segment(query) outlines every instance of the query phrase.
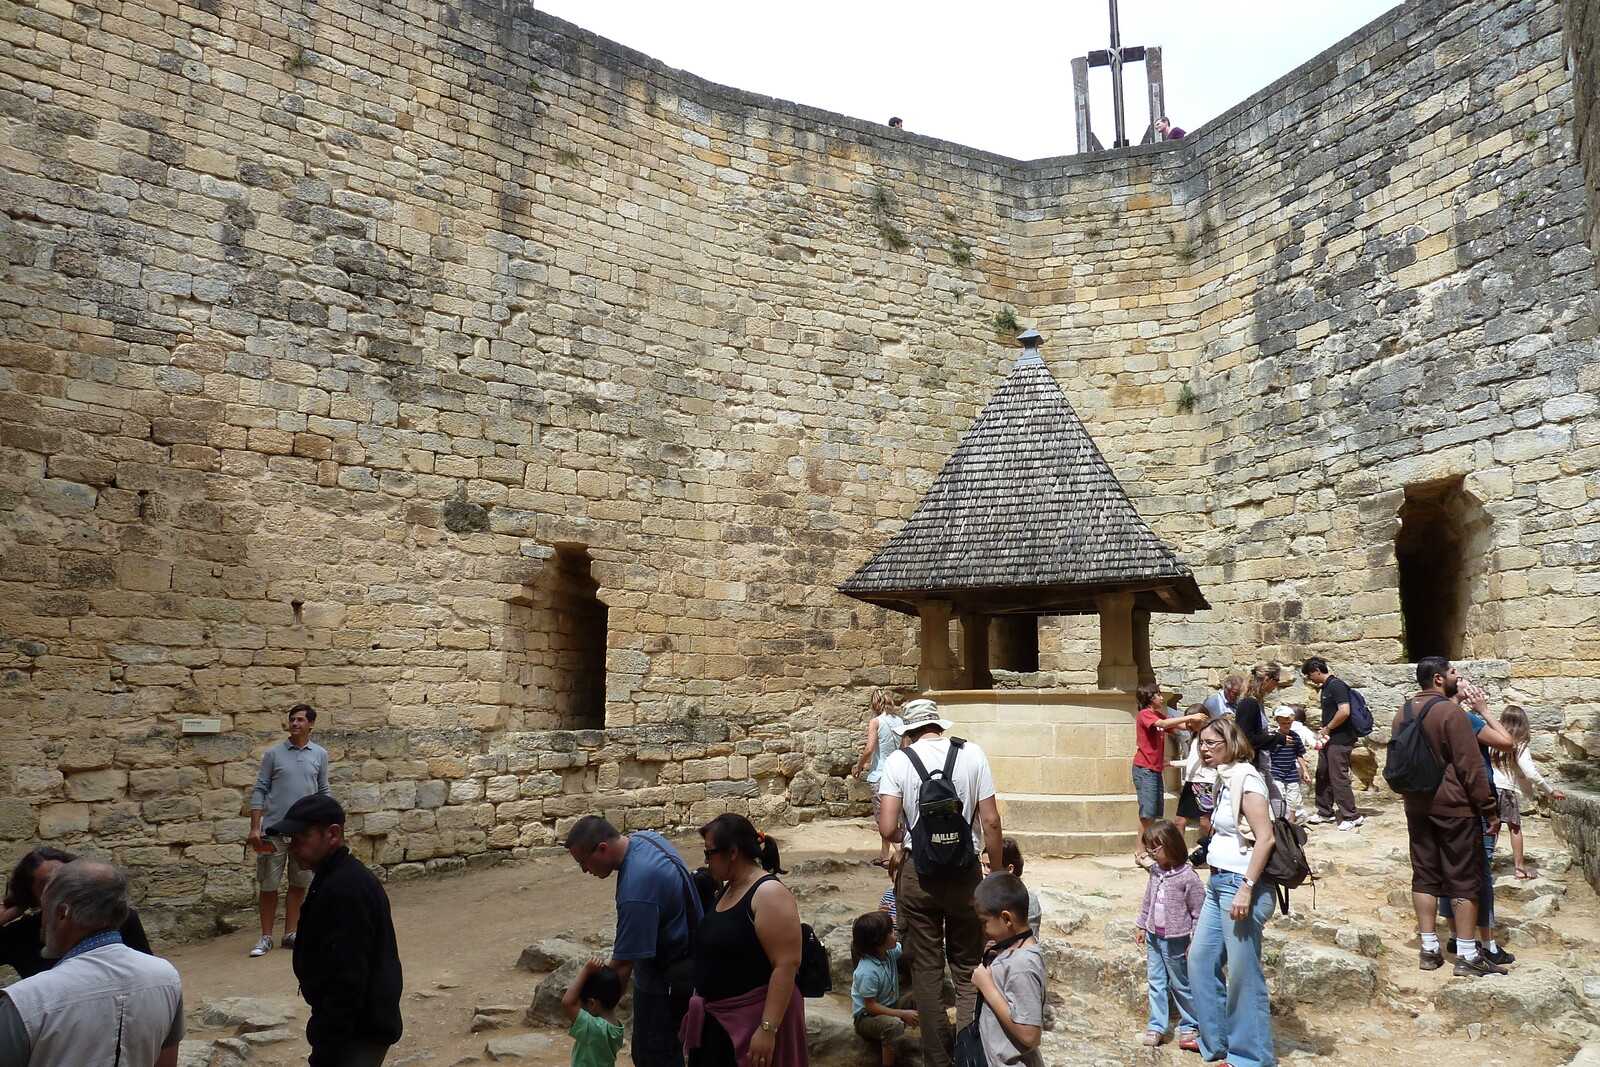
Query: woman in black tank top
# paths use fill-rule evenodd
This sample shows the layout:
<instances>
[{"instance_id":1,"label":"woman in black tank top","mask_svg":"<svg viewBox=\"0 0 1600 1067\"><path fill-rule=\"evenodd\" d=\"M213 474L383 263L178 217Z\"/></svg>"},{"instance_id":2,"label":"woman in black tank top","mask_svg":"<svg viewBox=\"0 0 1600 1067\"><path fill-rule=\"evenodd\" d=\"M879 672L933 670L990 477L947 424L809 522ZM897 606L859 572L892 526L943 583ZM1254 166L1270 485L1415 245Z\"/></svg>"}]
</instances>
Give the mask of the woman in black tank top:
<instances>
[{"instance_id":1,"label":"woman in black tank top","mask_svg":"<svg viewBox=\"0 0 1600 1067\"><path fill-rule=\"evenodd\" d=\"M802 952L798 908L791 892L768 871L780 873L777 844L759 833L745 817L727 813L701 829L707 865L714 879L726 884L716 906L705 913L692 938L696 993L708 1002L731 1001L765 988L768 994L747 1009L751 1026L733 1028L738 1033L748 1033L749 1067L784 1067L790 1063L777 1039L779 1028L799 1026L803 1051L803 1012L789 1010L797 997L794 980ZM738 1057L732 1037L711 1011L706 1011L699 1048L689 1054L692 1067L735 1067Z\"/></svg>"}]
</instances>

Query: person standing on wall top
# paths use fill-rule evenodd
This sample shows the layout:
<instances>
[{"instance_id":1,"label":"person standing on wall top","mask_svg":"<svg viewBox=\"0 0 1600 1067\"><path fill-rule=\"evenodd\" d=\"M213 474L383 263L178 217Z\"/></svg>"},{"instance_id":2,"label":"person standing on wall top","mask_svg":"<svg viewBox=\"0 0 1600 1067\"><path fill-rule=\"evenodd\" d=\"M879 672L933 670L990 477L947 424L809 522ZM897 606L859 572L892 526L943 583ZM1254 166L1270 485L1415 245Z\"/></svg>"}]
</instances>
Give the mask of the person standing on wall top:
<instances>
[{"instance_id":1,"label":"person standing on wall top","mask_svg":"<svg viewBox=\"0 0 1600 1067\"><path fill-rule=\"evenodd\" d=\"M1003 834L991 770L984 752L972 742L944 736L954 725L941 717L935 701L917 698L904 705L900 734L905 745L890 756L881 779L880 835L904 845L896 885L897 916L911 962L913 992L923 1027L925 1063L930 1067L951 1067L954 1035L941 998L946 959L955 991L957 1029L972 1021L976 995L971 974L981 964L985 937L974 896L983 874L973 845L980 830L989 871L1004 871Z\"/></svg>"},{"instance_id":2,"label":"person standing on wall top","mask_svg":"<svg viewBox=\"0 0 1600 1067\"><path fill-rule=\"evenodd\" d=\"M1340 830L1352 830L1365 821L1357 810L1352 786L1350 769L1353 750L1359 739L1355 726L1350 717L1351 701L1349 685L1330 673L1327 662L1322 657L1311 657L1304 662L1300 673L1319 688L1322 717L1320 736L1322 745L1315 775L1315 796L1317 812L1308 822L1323 823L1334 821L1336 810Z\"/></svg>"},{"instance_id":3,"label":"person standing on wall top","mask_svg":"<svg viewBox=\"0 0 1600 1067\"><path fill-rule=\"evenodd\" d=\"M690 872L673 845L652 831L636 831L624 836L602 816L590 815L579 819L566 836L565 847L581 871L603 880L616 873L616 929L610 964L625 989L631 976L634 988L632 1056L635 1067L682 1067L684 1060L679 1034L693 989L693 961L690 938L703 917L700 896L692 890Z\"/></svg>"},{"instance_id":4,"label":"person standing on wall top","mask_svg":"<svg viewBox=\"0 0 1600 1067\"><path fill-rule=\"evenodd\" d=\"M1182 128L1173 125L1168 117L1164 115L1155 122L1155 129L1159 138L1164 141L1180 139L1186 136L1187 131Z\"/></svg>"},{"instance_id":5,"label":"person standing on wall top","mask_svg":"<svg viewBox=\"0 0 1600 1067\"><path fill-rule=\"evenodd\" d=\"M251 821L248 842L256 854L256 873L259 890L260 938L249 954L255 958L273 949L272 935L280 887L287 876L283 946L291 949L295 944L300 910L313 876L311 871L295 864L287 851L287 839L271 839L270 832L264 836L261 829L282 820L294 804L308 795L327 795L329 790L329 760L325 749L309 740L318 713L307 704L296 704L288 713L288 737L264 753L251 802Z\"/></svg>"},{"instance_id":6,"label":"person standing on wall top","mask_svg":"<svg viewBox=\"0 0 1600 1067\"><path fill-rule=\"evenodd\" d=\"M127 879L113 866L88 860L76 860L56 868L42 894L43 956L60 961L52 968L0 990L0 1065L99 1067L174 1067L185 1030L180 975L169 962L125 946L118 930L130 912Z\"/></svg>"},{"instance_id":7,"label":"person standing on wall top","mask_svg":"<svg viewBox=\"0 0 1600 1067\"><path fill-rule=\"evenodd\" d=\"M309 1067L378 1067L404 1031L400 1009L403 975L387 894L375 874L350 852L343 835L345 812L333 797L315 793L294 803L282 820L270 826L268 833L289 838L290 852L303 869L316 873L302 908L302 929L293 948L293 968L302 996L312 1011L305 1031L310 1048Z\"/></svg>"}]
</instances>

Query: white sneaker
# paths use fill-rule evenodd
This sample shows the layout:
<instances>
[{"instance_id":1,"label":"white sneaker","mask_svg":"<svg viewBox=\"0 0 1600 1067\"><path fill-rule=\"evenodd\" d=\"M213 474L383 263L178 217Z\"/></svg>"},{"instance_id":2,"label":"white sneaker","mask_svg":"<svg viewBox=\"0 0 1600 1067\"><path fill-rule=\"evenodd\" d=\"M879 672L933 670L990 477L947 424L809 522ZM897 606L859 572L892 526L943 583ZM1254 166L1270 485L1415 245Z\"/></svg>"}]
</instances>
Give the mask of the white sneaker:
<instances>
[{"instance_id":1,"label":"white sneaker","mask_svg":"<svg viewBox=\"0 0 1600 1067\"><path fill-rule=\"evenodd\" d=\"M1346 831L1358 828L1361 824L1359 820L1347 820L1338 824L1337 830Z\"/></svg>"},{"instance_id":2,"label":"white sneaker","mask_svg":"<svg viewBox=\"0 0 1600 1067\"><path fill-rule=\"evenodd\" d=\"M1330 818L1324 817L1319 814L1315 814L1306 819L1307 825L1320 825L1334 821Z\"/></svg>"},{"instance_id":3,"label":"white sneaker","mask_svg":"<svg viewBox=\"0 0 1600 1067\"><path fill-rule=\"evenodd\" d=\"M285 949L293 948L295 944L297 935L294 931L284 935L281 944Z\"/></svg>"},{"instance_id":4,"label":"white sneaker","mask_svg":"<svg viewBox=\"0 0 1600 1067\"><path fill-rule=\"evenodd\" d=\"M262 936L248 955L251 957L259 957L264 955L273 948L273 940L271 936Z\"/></svg>"}]
</instances>

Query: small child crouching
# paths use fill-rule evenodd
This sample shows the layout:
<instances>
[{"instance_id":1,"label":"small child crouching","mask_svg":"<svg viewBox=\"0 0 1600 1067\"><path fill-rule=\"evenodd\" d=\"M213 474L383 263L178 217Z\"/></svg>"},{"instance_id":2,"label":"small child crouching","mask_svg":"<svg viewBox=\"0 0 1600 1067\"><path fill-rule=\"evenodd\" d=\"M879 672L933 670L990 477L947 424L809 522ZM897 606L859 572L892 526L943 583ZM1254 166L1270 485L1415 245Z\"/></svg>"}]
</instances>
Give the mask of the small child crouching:
<instances>
[{"instance_id":1,"label":"small child crouching","mask_svg":"<svg viewBox=\"0 0 1600 1067\"><path fill-rule=\"evenodd\" d=\"M572 1067L613 1067L624 1038L624 1029L615 1018L613 1012L622 995L621 983L615 971L597 957L586 961L563 995L561 1006L570 1023L568 1033L574 1040L571 1058Z\"/></svg>"},{"instance_id":2,"label":"small child crouching","mask_svg":"<svg viewBox=\"0 0 1600 1067\"><path fill-rule=\"evenodd\" d=\"M880 910L863 914L853 923L851 952L854 969L851 988L854 1028L862 1037L881 1046L882 1063L887 1067L896 1063L906 1026L919 1026L919 1014L910 1007L909 995L901 995L899 967L901 952L889 912Z\"/></svg>"},{"instance_id":3,"label":"small child crouching","mask_svg":"<svg viewBox=\"0 0 1600 1067\"><path fill-rule=\"evenodd\" d=\"M1149 880L1136 924L1135 942L1148 948L1149 1023L1142 1044L1155 1047L1165 1042L1170 1016L1169 995L1176 1002L1180 1017L1179 1047L1189 1051L1198 1051L1198 1026L1189 983L1187 959L1192 933L1204 900L1204 889L1194 868L1188 863L1184 838L1174 822L1162 818L1151 825L1142 833L1141 843L1149 860Z\"/></svg>"},{"instance_id":4,"label":"small child crouching","mask_svg":"<svg viewBox=\"0 0 1600 1067\"><path fill-rule=\"evenodd\" d=\"M1039 1045L1042 1033L1046 973L1042 953L1027 920L1028 891L1020 879L1008 873L998 872L986 876L976 889L976 906L986 934L994 943L971 978L981 998L975 1015L986 1061L992 1067L1008 1067L1019 1064L1029 1067L1044 1067Z\"/></svg>"}]
</instances>

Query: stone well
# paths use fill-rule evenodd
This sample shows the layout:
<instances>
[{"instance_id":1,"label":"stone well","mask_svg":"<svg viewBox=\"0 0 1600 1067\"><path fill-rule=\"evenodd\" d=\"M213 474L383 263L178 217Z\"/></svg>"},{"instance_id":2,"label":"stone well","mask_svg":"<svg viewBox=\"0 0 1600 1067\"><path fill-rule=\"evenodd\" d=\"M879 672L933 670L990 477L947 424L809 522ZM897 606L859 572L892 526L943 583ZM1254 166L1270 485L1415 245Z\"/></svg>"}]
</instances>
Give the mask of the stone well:
<instances>
[{"instance_id":1,"label":"stone well","mask_svg":"<svg viewBox=\"0 0 1600 1067\"><path fill-rule=\"evenodd\" d=\"M927 693L955 725L952 734L970 739L982 747L989 758L1006 835L1015 839L1025 855L1056 857L1131 852L1138 842L1138 815L1130 769L1135 748L1136 701L1131 693L1118 690L1064 691L990 690L953 690ZM1169 770L1168 788L1175 786L1175 772Z\"/></svg>"}]
</instances>

